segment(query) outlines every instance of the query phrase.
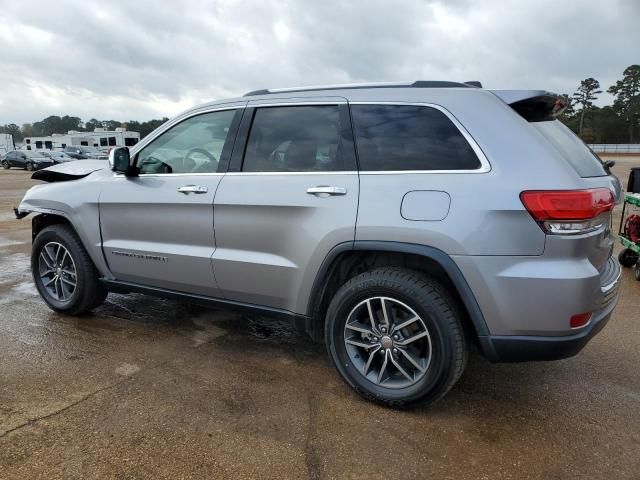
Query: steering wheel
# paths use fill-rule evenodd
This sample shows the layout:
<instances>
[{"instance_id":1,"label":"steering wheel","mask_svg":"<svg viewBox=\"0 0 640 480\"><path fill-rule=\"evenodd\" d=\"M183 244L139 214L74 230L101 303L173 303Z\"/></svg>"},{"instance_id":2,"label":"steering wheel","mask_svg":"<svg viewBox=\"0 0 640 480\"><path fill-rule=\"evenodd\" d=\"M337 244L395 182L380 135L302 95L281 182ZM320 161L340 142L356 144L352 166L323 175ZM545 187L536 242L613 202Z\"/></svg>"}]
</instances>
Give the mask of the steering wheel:
<instances>
[{"instance_id":1,"label":"steering wheel","mask_svg":"<svg viewBox=\"0 0 640 480\"><path fill-rule=\"evenodd\" d=\"M184 160L192 159L189 157L195 153L199 153L205 156L212 162L217 162L217 160L214 155L213 155L206 150L202 148L191 148L186 154L184 158Z\"/></svg>"}]
</instances>

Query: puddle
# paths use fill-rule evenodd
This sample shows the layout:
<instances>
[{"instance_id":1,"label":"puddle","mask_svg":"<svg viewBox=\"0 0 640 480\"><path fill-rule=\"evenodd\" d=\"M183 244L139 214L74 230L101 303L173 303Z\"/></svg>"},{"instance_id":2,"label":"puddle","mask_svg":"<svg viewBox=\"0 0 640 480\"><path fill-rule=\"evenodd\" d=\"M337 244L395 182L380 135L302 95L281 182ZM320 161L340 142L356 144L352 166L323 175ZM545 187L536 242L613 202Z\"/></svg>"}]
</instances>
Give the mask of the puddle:
<instances>
[{"instance_id":1,"label":"puddle","mask_svg":"<svg viewBox=\"0 0 640 480\"><path fill-rule=\"evenodd\" d=\"M0 284L13 283L25 280L30 277L30 258L28 255L21 253L16 253L5 256L0 254Z\"/></svg>"},{"instance_id":2,"label":"puddle","mask_svg":"<svg viewBox=\"0 0 640 480\"><path fill-rule=\"evenodd\" d=\"M286 343L295 344L299 343L300 334L292 321L276 319L265 317L253 317L251 316L247 318L247 334L264 341L270 341L278 343Z\"/></svg>"},{"instance_id":3,"label":"puddle","mask_svg":"<svg viewBox=\"0 0 640 480\"><path fill-rule=\"evenodd\" d=\"M114 317L139 323L162 324L170 323L187 315L186 311L180 304L163 299L139 294L130 294L126 295L111 293L107 298L104 304L97 309L96 314Z\"/></svg>"},{"instance_id":4,"label":"puddle","mask_svg":"<svg viewBox=\"0 0 640 480\"><path fill-rule=\"evenodd\" d=\"M13 211L0 211L0 222L2 222L12 220L16 220L15 215Z\"/></svg>"},{"instance_id":5,"label":"puddle","mask_svg":"<svg viewBox=\"0 0 640 480\"><path fill-rule=\"evenodd\" d=\"M8 239L1 237L0 238L0 248L2 248L10 246L21 245L25 243L26 242L17 241Z\"/></svg>"}]
</instances>

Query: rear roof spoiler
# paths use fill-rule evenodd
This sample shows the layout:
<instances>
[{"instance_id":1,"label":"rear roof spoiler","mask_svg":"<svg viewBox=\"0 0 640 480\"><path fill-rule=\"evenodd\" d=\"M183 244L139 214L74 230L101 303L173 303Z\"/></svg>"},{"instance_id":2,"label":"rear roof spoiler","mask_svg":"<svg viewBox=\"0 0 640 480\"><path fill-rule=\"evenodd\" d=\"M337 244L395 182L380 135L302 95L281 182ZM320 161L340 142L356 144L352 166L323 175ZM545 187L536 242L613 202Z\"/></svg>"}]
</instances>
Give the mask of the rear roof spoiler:
<instances>
[{"instance_id":1,"label":"rear roof spoiler","mask_svg":"<svg viewBox=\"0 0 640 480\"><path fill-rule=\"evenodd\" d=\"M557 118L568 106L567 100L564 96L543 90L489 90L494 94L514 109L517 113L530 122L535 122L553 120Z\"/></svg>"}]
</instances>

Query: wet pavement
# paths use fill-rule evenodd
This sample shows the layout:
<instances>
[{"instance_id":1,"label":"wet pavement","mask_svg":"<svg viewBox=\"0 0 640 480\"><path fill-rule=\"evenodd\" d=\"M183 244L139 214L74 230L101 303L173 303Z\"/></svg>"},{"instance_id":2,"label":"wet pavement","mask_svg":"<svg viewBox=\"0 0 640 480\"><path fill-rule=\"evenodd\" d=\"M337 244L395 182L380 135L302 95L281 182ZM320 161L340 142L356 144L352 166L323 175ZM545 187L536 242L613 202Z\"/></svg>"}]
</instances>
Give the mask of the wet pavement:
<instances>
[{"instance_id":1,"label":"wet pavement","mask_svg":"<svg viewBox=\"0 0 640 480\"><path fill-rule=\"evenodd\" d=\"M25 171L0 171L0 479L173 478L450 478L497 479L640 478L640 286L625 269L620 303L609 325L577 357L559 362L494 365L475 355L459 383L446 398L428 410L392 411L359 400L329 366L324 348L309 341L288 323L196 308L140 295L113 295L92 315L75 318L54 314L39 300L29 274L30 220L15 221L10 210L32 182ZM615 169L625 179L630 161Z\"/></svg>"}]
</instances>

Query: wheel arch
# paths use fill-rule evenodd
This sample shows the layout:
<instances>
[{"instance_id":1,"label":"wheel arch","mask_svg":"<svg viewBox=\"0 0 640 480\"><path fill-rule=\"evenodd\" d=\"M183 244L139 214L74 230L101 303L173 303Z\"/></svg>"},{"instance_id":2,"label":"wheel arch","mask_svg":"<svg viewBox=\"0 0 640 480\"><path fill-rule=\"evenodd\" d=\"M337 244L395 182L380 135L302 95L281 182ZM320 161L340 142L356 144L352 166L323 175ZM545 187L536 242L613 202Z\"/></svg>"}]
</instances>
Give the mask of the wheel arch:
<instances>
[{"instance_id":1,"label":"wheel arch","mask_svg":"<svg viewBox=\"0 0 640 480\"><path fill-rule=\"evenodd\" d=\"M73 226L69 219L63 215L59 214L45 213L39 213L32 218L32 240L34 240L40 231L47 227L58 224L64 224L68 225L72 228L77 231Z\"/></svg>"},{"instance_id":2,"label":"wheel arch","mask_svg":"<svg viewBox=\"0 0 640 480\"><path fill-rule=\"evenodd\" d=\"M319 270L313 285L307 310L307 321L306 330L316 341L322 338L324 314L335 291L347 280L364 271L383 266L399 266L420 271L435 277L447 285L460 302L466 316L466 327L478 342L480 348L487 357L494 358L493 349L488 340L489 332L484 317L477 301L463 274L451 257L441 250L430 246L409 243L388 241L354 241L337 245L328 253Z\"/></svg>"},{"instance_id":3,"label":"wheel arch","mask_svg":"<svg viewBox=\"0 0 640 480\"><path fill-rule=\"evenodd\" d=\"M77 227L72 219L64 212L56 210L46 209L36 209L31 207L27 210L21 211L22 213L27 212L36 214L32 219L32 242L43 229L53 225L68 225L78 236L89 256L100 274L106 278L113 278L100 249L91 248L92 243L86 235L87 232Z\"/></svg>"}]
</instances>

